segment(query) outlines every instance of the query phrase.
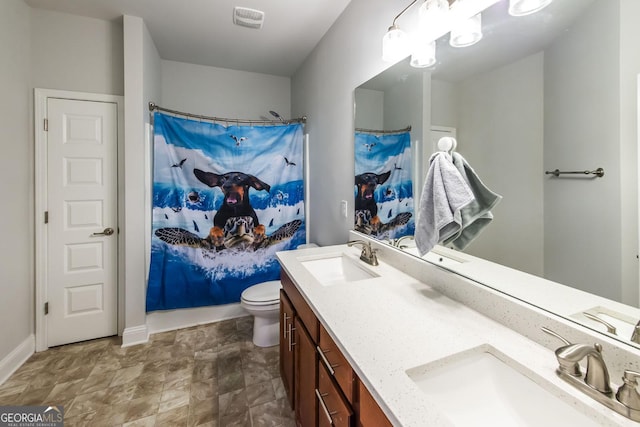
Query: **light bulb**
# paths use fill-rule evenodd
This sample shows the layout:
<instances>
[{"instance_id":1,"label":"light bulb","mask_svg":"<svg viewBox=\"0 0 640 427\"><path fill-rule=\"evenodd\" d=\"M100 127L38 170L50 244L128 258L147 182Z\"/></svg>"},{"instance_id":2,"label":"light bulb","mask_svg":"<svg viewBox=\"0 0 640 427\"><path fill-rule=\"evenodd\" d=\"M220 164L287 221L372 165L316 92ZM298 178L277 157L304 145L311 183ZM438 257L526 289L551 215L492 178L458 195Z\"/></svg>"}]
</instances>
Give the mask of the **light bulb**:
<instances>
[{"instance_id":1,"label":"light bulb","mask_svg":"<svg viewBox=\"0 0 640 427\"><path fill-rule=\"evenodd\" d=\"M553 0L510 0L509 5L509 14L513 16L523 16L527 15L532 14L539 11L550 4Z\"/></svg>"},{"instance_id":2,"label":"light bulb","mask_svg":"<svg viewBox=\"0 0 640 427\"><path fill-rule=\"evenodd\" d=\"M481 14L478 14L470 18L459 22L455 26L451 31L450 36L450 45L453 47L463 47L470 46L481 40L483 36L481 20Z\"/></svg>"},{"instance_id":3,"label":"light bulb","mask_svg":"<svg viewBox=\"0 0 640 427\"><path fill-rule=\"evenodd\" d=\"M436 43L437 42L433 41L428 43L423 42L421 43L417 43L412 54L410 62L410 66L417 68L424 68L432 66L436 63Z\"/></svg>"},{"instance_id":4,"label":"light bulb","mask_svg":"<svg viewBox=\"0 0 640 427\"><path fill-rule=\"evenodd\" d=\"M419 31L429 39L434 40L449 30L451 16L450 12L448 0L427 0L420 6L419 13Z\"/></svg>"},{"instance_id":5,"label":"light bulb","mask_svg":"<svg viewBox=\"0 0 640 427\"><path fill-rule=\"evenodd\" d=\"M404 58L410 54L411 44L409 35L395 26L390 27L388 31L383 38L383 48L382 59L386 62L396 62Z\"/></svg>"}]
</instances>

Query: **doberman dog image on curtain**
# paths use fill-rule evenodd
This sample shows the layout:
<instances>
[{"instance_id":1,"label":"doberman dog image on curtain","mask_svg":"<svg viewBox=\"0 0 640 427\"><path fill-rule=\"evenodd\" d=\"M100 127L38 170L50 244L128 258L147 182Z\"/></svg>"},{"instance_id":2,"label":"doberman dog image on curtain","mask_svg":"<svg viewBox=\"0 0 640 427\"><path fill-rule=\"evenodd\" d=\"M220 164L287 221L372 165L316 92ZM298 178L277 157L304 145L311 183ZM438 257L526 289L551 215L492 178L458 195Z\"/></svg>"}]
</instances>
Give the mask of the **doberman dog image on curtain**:
<instances>
[{"instance_id":1,"label":"doberman dog image on curtain","mask_svg":"<svg viewBox=\"0 0 640 427\"><path fill-rule=\"evenodd\" d=\"M224 126L219 124L182 118L156 112L154 116L153 206L151 258L146 304L148 311L237 303L243 290L257 283L280 279L280 267L274 254L278 251L294 249L305 241L303 162L303 124L251 125Z\"/></svg>"},{"instance_id":2,"label":"doberman dog image on curtain","mask_svg":"<svg viewBox=\"0 0 640 427\"><path fill-rule=\"evenodd\" d=\"M409 131L400 131L391 133L370 131L355 131L355 230L364 233L381 240L392 239L414 234L415 229L412 176L411 167L411 140Z\"/></svg>"}]
</instances>

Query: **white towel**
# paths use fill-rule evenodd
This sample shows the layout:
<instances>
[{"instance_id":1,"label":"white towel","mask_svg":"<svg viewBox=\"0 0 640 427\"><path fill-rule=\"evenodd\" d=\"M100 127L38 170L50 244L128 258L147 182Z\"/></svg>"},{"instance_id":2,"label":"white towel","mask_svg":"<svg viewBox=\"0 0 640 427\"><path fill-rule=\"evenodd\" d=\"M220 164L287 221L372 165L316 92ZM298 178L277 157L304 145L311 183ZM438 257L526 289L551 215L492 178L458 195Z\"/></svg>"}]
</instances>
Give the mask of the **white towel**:
<instances>
[{"instance_id":1,"label":"white towel","mask_svg":"<svg viewBox=\"0 0 640 427\"><path fill-rule=\"evenodd\" d=\"M422 192L416 224L415 237L415 242L421 256L427 253L438 243L460 232L462 222L461 209L475 200L473 193L462 175L452 162L451 156L444 152L435 152L430 159L430 165Z\"/></svg>"}]
</instances>

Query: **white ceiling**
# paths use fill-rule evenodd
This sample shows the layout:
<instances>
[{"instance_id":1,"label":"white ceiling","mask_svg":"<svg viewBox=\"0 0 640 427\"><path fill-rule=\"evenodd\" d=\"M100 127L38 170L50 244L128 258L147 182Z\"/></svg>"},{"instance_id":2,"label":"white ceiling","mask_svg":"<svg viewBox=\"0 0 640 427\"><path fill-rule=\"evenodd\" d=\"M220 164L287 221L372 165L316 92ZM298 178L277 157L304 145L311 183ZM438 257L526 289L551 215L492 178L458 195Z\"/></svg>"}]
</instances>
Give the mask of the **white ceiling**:
<instances>
[{"instance_id":1,"label":"white ceiling","mask_svg":"<svg viewBox=\"0 0 640 427\"><path fill-rule=\"evenodd\" d=\"M160 55L164 59L210 66L290 77L298 68L346 7L351 0L306 0L302 1L280 0L263 1L259 0L24 0L32 7L106 20L118 19L121 15L132 15L143 19L154 41ZM236 5L264 11L265 15L263 28L258 30L233 25L233 9Z\"/></svg>"}]
</instances>

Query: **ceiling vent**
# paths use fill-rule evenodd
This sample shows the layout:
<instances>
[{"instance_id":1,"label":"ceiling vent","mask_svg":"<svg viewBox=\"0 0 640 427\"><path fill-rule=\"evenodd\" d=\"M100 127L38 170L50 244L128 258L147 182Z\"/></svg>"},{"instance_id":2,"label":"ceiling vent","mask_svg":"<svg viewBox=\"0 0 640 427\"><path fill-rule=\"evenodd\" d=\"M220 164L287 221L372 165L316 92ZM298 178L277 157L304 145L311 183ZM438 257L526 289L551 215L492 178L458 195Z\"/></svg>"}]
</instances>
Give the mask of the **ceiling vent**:
<instances>
[{"instance_id":1,"label":"ceiling vent","mask_svg":"<svg viewBox=\"0 0 640 427\"><path fill-rule=\"evenodd\" d=\"M249 8L243 7L235 7L234 9L233 20L234 24L250 28L257 29L261 29L263 25L264 19L264 12L257 10Z\"/></svg>"}]
</instances>

